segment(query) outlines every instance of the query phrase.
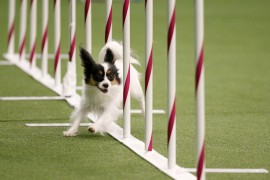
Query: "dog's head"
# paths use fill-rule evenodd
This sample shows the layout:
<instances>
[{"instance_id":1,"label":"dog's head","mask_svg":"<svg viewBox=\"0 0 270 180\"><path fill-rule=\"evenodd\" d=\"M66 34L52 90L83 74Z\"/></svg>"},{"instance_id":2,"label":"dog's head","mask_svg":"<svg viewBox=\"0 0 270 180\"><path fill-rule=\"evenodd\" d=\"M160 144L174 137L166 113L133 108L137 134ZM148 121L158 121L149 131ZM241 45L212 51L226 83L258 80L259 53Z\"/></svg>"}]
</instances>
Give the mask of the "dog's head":
<instances>
[{"instance_id":1,"label":"dog's head","mask_svg":"<svg viewBox=\"0 0 270 180\"><path fill-rule=\"evenodd\" d=\"M107 49L106 54L104 59L104 63L100 64L97 64L92 57L84 48L80 48L80 56L82 61L82 65L84 68L84 78L85 84L93 86L95 86L101 91L104 93L108 92L110 87L115 85L119 85L121 82L121 80L119 76L118 70L115 65L115 60L112 51L109 49Z\"/></svg>"}]
</instances>

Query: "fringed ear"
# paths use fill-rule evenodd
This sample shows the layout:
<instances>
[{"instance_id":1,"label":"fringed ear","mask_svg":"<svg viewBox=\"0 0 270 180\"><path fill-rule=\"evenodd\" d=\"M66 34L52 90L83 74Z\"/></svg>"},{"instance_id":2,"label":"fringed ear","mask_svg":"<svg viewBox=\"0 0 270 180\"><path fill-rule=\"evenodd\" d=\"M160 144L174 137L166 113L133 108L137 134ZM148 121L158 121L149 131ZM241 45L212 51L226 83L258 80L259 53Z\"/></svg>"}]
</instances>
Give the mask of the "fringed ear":
<instances>
[{"instance_id":1,"label":"fringed ear","mask_svg":"<svg viewBox=\"0 0 270 180\"><path fill-rule=\"evenodd\" d=\"M93 58L88 51L81 47L80 50L80 56L82 61L81 62L83 67L86 68L90 68L94 66L96 64Z\"/></svg>"},{"instance_id":2,"label":"fringed ear","mask_svg":"<svg viewBox=\"0 0 270 180\"><path fill-rule=\"evenodd\" d=\"M109 63L114 64L115 60L114 61L114 56L112 50L108 48L105 55L104 62L108 62Z\"/></svg>"},{"instance_id":3,"label":"fringed ear","mask_svg":"<svg viewBox=\"0 0 270 180\"><path fill-rule=\"evenodd\" d=\"M81 63L83 64L81 64L84 68L84 79L86 84L89 84L92 70L93 68L96 64L94 60L88 51L81 47L80 46L80 51Z\"/></svg>"}]
</instances>

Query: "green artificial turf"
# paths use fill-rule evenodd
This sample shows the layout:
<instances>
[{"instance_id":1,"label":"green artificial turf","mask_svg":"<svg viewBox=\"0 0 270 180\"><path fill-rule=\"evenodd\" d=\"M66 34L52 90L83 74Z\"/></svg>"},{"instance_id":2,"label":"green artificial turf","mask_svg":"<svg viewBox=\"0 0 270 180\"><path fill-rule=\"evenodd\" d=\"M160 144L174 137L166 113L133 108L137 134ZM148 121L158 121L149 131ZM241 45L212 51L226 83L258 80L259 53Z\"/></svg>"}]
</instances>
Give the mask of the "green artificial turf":
<instances>
[{"instance_id":1,"label":"green artificial turf","mask_svg":"<svg viewBox=\"0 0 270 180\"><path fill-rule=\"evenodd\" d=\"M269 12L270 1L266 0L229 0L225 1L205 0L205 78L206 100L206 166L210 168L264 168L270 170L270 60L270 35ZM0 101L0 179L168 179L168 177L108 135L102 136L89 134L84 127L79 130L80 135L74 138L64 138L61 133L67 128L29 128L23 124L31 122L68 122L72 109L65 101ZM194 2L187 0L178 0L176 9L177 17L177 112L177 164L186 167L195 167L196 141L194 90ZM154 108L167 110L167 7L167 1L155 0L154 5L154 41L153 45L154 71ZM53 92L44 87L14 66L0 66L0 97L13 96L56 96ZM144 31L145 27L144 14L144 1L137 3L131 2L131 45L141 61L142 66L137 68L143 73L144 68ZM97 60L98 53L104 42L105 12L105 4L94 2L92 5L93 55ZM167 157L167 114L154 116L153 139L153 148ZM68 53L69 49L68 12L68 1L61 1L61 53ZM0 43L0 54L6 53L8 13L8 1L0 1L0 31L2 39ZM207 179L220 180L236 179L265 180L270 179L270 174L221 174L207 173ZM115 1L113 8L113 38L122 41L122 1ZM84 21L83 4L77 1L77 48L85 43L84 32ZM132 115L132 135L144 141L144 122L140 115ZM49 52L53 54L53 1L50 1L49 48ZM40 54L41 40L41 15L38 15L38 27L37 50ZM16 2L16 44L19 38L19 1ZM77 56L78 85L81 85L82 73L78 53ZM53 61L49 61L49 74L53 74ZM67 60L62 60L62 74L64 74ZM132 102L132 107L139 108L137 102ZM38 0L38 12L41 13L41 4ZM117 122L122 126L122 118ZM25 51L29 51L29 42ZM37 65L41 66L38 59Z\"/></svg>"}]
</instances>

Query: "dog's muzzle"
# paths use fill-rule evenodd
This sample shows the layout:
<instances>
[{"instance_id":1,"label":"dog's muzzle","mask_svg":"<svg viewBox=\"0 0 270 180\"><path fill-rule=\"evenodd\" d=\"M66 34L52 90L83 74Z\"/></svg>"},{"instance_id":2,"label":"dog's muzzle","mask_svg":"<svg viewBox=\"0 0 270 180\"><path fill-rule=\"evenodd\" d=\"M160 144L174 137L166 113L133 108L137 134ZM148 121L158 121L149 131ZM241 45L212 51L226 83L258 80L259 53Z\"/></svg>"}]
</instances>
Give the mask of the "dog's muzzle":
<instances>
[{"instance_id":1,"label":"dog's muzzle","mask_svg":"<svg viewBox=\"0 0 270 180\"><path fill-rule=\"evenodd\" d=\"M105 83L106 84L102 84L102 87L104 88L99 88L101 87L97 86L99 90L103 92L103 93L107 93L108 91L109 84Z\"/></svg>"}]
</instances>

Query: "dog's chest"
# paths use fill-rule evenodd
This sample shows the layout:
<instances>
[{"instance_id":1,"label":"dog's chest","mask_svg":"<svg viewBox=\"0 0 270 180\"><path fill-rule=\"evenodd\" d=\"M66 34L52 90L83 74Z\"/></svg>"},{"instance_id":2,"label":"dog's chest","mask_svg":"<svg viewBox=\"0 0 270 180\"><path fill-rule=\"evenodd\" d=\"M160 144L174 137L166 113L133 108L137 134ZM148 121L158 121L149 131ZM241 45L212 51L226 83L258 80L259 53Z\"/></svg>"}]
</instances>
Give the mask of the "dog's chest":
<instances>
[{"instance_id":1,"label":"dog's chest","mask_svg":"<svg viewBox=\"0 0 270 180\"><path fill-rule=\"evenodd\" d=\"M114 100L117 95L115 93L117 92L112 93L112 91L107 93L105 93L101 92L98 88L94 87L89 87L84 89L83 97L82 97L84 102L90 106L93 107L98 107L103 108L109 104L111 104Z\"/></svg>"}]
</instances>

